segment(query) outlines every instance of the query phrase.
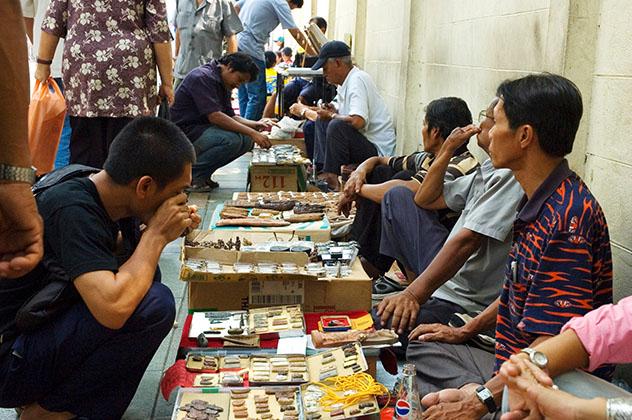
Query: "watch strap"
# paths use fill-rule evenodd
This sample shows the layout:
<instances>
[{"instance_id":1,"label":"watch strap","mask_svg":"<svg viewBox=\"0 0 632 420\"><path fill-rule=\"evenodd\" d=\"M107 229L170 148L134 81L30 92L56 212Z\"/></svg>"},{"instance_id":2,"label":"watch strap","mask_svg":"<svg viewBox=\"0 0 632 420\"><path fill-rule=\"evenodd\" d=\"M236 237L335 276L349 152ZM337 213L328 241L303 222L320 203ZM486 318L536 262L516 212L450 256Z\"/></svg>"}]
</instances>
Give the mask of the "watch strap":
<instances>
[{"instance_id":1,"label":"watch strap","mask_svg":"<svg viewBox=\"0 0 632 420\"><path fill-rule=\"evenodd\" d=\"M4 164L0 164L0 182L4 181L13 182L28 183L29 185L33 185L36 179L36 173L34 168L30 167L20 167Z\"/></svg>"},{"instance_id":2,"label":"watch strap","mask_svg":"<svg viewBox=\"0 0 632 420\"><path fill-rule=\"evenodd\" d=\"M489 389L483 385L480 385L476 390L476 394L479 399L486 407L489 413L495 413L497 410L497 406L494 400L493 395Z\"/></svg>"},{"instance_id":3,"label":"watch strap","mask_svg":"<svg viewBox=\"0 0 632 420\"><path fill-rule=\"evenodd\" d=\"M53 60L48 60L42 59L38 57L37 56L36 62L39 64L49 65L52 64Z\"/></svg>"}]
</instances>

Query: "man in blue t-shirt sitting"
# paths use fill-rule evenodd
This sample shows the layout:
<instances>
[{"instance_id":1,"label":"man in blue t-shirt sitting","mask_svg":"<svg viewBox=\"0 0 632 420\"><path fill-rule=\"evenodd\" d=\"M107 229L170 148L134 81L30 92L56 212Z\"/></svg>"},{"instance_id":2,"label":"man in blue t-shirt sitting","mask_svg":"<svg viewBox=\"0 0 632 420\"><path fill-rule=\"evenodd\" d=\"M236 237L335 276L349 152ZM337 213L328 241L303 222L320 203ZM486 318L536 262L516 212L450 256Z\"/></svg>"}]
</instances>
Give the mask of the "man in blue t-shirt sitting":
<instances>
[{"instance_id":1,"label":"man in blue t-shirt sitting","mask_svg":"<svg viewBox=\"0 0 632 420\"><path fill-rule=\"evenodd\" d=\"M271 122L265 119L254 121L235 115L231 102L231 91L241 85L257 78L259 71L255 63L248 55L241 53L234 53L226 55L194 69L188 74L175 93L175 100L171 110L171 119L182 129L194 146L197 158L192 170L193 182L189 192L207 192L220 185L210 179L212 174L219 168L231 162L252 149L253 142L264 148L269 148L271 144L267 136L259 132L271 128Z\"/></svg>"}]
</instances>

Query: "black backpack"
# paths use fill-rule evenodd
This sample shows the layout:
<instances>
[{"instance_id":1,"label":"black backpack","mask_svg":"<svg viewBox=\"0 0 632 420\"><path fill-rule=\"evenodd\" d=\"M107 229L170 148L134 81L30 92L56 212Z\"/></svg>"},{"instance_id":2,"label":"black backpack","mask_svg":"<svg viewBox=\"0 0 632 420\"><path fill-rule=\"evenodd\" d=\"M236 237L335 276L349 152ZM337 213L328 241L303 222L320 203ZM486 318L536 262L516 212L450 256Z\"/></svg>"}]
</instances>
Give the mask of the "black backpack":
<instances>
[{"instance_id":1,"label":"black backpack","mask_svg":"<svg viewBox=\"0 0 632 420\"><path fill-rule=\"evenodd\" d=\"M36 269L41 273L41 289L28 299L17 312L15 321L17 330L21 332L30 332L38 329L67 309L79 299L77 291L65 272L54 259L44 257ZM75 178L84 177L100 171L100 169L78 164L73 164L46 174L35 183L32 188L33 193L36 198L44 191L54 186Z\"/></svg>"}]
</instances>

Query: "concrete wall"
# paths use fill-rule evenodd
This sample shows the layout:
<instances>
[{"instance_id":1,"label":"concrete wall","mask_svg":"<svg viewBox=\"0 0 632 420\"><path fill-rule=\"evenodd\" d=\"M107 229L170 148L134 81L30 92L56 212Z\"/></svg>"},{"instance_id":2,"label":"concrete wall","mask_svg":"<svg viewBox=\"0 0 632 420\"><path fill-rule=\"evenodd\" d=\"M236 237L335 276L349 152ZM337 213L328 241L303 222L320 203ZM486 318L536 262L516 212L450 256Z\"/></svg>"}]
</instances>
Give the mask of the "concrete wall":
<instances>
[{"instance_id":1,"label":"concrete wall","mask_svg":"<svg viewBox=\"0 0 632 420\"><path fill-rule=\"evenodd\" d=\"M632 218L632 126L632 112L630 112L632 93L632 27L629 20L632 15L632 3L625 0L601 0L599 30L596 40L595 67L592 73L592 97L586 158L585 176L588 184L601 203L609 223L614 258L615 278L615 293L618 298L632 294L632 231L628 223Z\"/></svg>"},{"instance_id":2,"label":"concrete wall","mask_svg":"<svg viewBox=\"0 0 632 420\"><path fill-rule=\"evenodd\" d=\"M632 2L624 0L402 0L328 0L335 18L335 31L330 33L337 39L344 39L345 34L353 34L353 50L358 64L371 74L395 119L398 136L398 153L406 153L419 149L424 108L431 100L445 96L459 96L468 102L474 118L493 98L497 86L503 79L516 78L534 72L548 71L562 74L574 81L583 93L584 114L573 152L569 157L572 168L583 176L603 207L609 222L614 258L616 298L632 294L632 236L625 222L632 219L632 116L629 111L632 94L632 29L629 19L632 14ZM474 144L470 144L472 151L481 158L485 156Z\"/></svg>"}]
</instances>

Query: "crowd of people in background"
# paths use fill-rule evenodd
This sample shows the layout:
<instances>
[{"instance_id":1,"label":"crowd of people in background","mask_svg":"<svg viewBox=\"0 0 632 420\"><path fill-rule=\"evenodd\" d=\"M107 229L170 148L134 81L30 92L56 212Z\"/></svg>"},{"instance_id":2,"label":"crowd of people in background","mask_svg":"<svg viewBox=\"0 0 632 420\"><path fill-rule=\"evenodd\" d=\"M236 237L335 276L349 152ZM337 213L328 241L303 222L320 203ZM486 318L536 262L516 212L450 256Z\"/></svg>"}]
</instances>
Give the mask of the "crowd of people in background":
<instances>
[{"instance_id":1,"label":"crowd of people in background","mask_svg":"<svg viewBox=\"0 0 632 420\"><path fill-rule=\"evenodd\" d=\"M397 356L417 365L417 381L427 419L499 417L505 397L505 418L630 418L632 399L600 397L601 379L611 380L614 364L632 362L632 297L612 305L612 258L606 218L596 198L564 158L571 152L583 111L582 94L572 81L554 74L536 74L502 82L474 121L469 105L459 97L441 97L427 103L422 124L420 153L394 155L398 137L390 111L371 76L354 63L350 46L333 39L316 50L292 16L292 10L303 6L303 0L180 0L177 5L175 34L170 33L164 0L133 0L81 2L34 0L0 2L0 66L0 125L5 139L0 148L0 407L19 407L23 418L120 418L126 410L149 363L173 323L176 307L170 290L161 284L158 258L166 245L201 222L195 207L188 205L186 192L208 192L219 186L212 178L214 172L256 147L269 148L276 97L266 86L266 68L296 66L322 70L322 78L295 78L284 86L282 110L303 122L307 152L327 190L340 191L339 212L347 214L357 208L350 237L358 242L361 263L373 281L375 328L394 328L404 345L398 355L387 349L380 354L385 367L395 374ZM63 168L34 184L27 144L28 70L26 51L27 34L36 54L35 78L43 82L53 78L62 87L68 110L56 166ZM283 37L274 39L278 52L265 51L272 31L279 25L301 46L296 56ZM44 319L34 316L33 299L64 298ZM565 390L556 389L552 378L578 368L586 371ZM467 148L473 136L488 158L480 163ZM592 400L571 396L579 382L595 391ZM168 119L153 117L161 101L169 110ZM320 16L309 20L326 34L327 22ZM398 267L405 279L392 278L392 267ZM234 90L238 99L238 113L233 105Z\"/></svg>"}]
</instances>

